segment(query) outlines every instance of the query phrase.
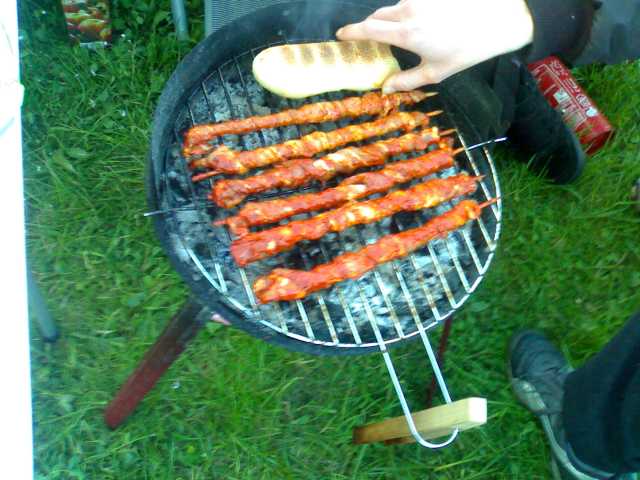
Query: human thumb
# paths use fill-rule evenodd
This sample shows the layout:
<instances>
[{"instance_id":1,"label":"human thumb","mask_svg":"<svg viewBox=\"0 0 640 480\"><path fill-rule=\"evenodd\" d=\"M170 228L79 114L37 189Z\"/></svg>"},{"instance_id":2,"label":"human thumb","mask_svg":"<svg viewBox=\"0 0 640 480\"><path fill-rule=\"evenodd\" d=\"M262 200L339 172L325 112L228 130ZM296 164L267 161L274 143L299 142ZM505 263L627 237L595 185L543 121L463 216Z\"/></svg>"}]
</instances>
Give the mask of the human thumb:
<instances>
[{"instance_id":1,"label":"human thumb","mask_svg":"<svg viewBox=\"0 0 640 480\"><path fill-rule=\"evenodd\" d=\"M382 92L385 94L389 94L398 91L409 91L428 84L434 83L438 83L440 80L435 77L426 63L424 62L418 66L408 70L402 71L393 75L386 80L383 85Z\"/></svg>"}]
</instances>

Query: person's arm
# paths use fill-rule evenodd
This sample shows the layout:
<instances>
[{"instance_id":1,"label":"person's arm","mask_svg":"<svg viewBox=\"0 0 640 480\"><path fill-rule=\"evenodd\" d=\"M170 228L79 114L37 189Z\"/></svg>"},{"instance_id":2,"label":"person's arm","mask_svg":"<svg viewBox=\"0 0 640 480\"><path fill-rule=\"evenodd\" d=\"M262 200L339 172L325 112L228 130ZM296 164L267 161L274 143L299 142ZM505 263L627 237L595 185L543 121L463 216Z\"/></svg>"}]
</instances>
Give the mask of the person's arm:
<instances>
[{"instance_id":1,"label":"person's arm","mask_svg":"<svg viewBox=\"0 0 640 480\"><path fill-rule=\"evenodd\" d=\"M582 51L573 57L567 59L576 66L598 63L613 64L640 58L640 0L605 0L595 2L595 12L587 41Z\"/></svg>"},{"instance_id":2,"label":"person's arm","mask_svg":"<svg viewBox=\"0 0 640 480\"><path fill-rule=\"evenodd\" d=\"M533 42L526 55L526 61L535 61L552 54L560 56L564 60L574 66L601 63L613 64L640 57L640 0L606 0L602 1L584 0L526 0L534 22L534 37Z\"/></svg>"},{"instance_id":3,"label":"person's arm","mask_svg":"<svg viewBox=\"0 0 640 480\"><path fill-rule=\"evenodd\" d=\"M533 43L522 52L526 62L534 62L551 55L558 55L565 61L574 60L583 51L589 39L594 16L594 2L590 0L526 0L530 12L533 19L534 27Z\"/></svg>"},{"instance_id":4,"label":"person's arm","mask_svg":"<svg viewBox=\"0 0 640 480\"><path fill-rule=\"evenodd\" d=\"M361 22L343 27L336 34L339 40L374 40L390 44L415 53L423 59L419 66L392 76L384 83L383 92L388 93L399 90L409 90L430 83L437 83L458 72L496 56L521 49L531 43L533 36L533 22L525 0L402 0L397 5L381 8Z\"/></svg>"},{"instance_id":5,"label":"person's arm","mask_svg":"<svg viewBox=\"0 0 640 480\"><path fill-rule=\"evenodd\" d=\"M456 0L401 0L397 5L381 8L362 22L345 26L336 33L339 40L354 40L369 39L387 43L416 53L423 60L418 67L392 76L385 84L384 91L408 90L432 83L437 83L462 70L499 55L521 49L525 62L532 62L550 55L557 55L573 66L595 63L615 63L640 57L640 0L486 0L482 1Z\"/></svg>"}]
</instances>

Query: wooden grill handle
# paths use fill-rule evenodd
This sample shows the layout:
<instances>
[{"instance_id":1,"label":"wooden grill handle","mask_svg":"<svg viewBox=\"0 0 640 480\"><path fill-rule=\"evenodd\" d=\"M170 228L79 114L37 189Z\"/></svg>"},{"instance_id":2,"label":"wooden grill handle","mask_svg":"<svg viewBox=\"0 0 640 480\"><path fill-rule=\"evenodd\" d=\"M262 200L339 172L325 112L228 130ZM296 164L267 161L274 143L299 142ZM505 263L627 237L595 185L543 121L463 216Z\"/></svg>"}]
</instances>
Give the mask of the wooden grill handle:
<instances>
[{"instance_id":1,"label":"wooden grill handle","mask_svg":"<svg viewBox=\"0 0 640 480\"><path fill-rule=\"evenodd\" d=\"M487 403L485 398L472 397L420 411L412 414L417 429L424 439L433 439L449 435L457 428L461 431L476 427L485 424L487 420ZM413 443L415 441L408 428L407 421L404 416L400 416L364 426L356 427L353 431L353 444L361 444L379 442L384 442L388 445L393 444Z\"/></svg>"}]
</instances>

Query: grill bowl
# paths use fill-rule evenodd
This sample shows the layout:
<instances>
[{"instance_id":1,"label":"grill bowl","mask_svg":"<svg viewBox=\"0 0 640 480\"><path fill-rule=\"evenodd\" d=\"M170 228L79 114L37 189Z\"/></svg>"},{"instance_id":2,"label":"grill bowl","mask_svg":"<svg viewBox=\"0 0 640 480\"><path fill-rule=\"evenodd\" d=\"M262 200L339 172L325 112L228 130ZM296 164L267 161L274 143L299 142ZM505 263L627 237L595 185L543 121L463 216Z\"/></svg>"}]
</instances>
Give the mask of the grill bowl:
<instances>
[{"instance_id":1,"label":"grill bowl","mask_svg":"<svg viewBox=\"0 0 640 480\"><path fill-rule=\"evenodd\" d=\"M180 133L193 124L266 113L326 99L337 99L349 94L341 93L290 102L267 93L255 84L251 75L251 60L261 49L277 44L331 39L334 31L345 23L361 20L371 9L347 2L329 1L325 2L291 2L261 9L220 29L197 45L178 66L162 92L155 114L147 180L148 203L151 210L162 213L154 216L156 232L173 265L201 302L250 334L290 349L318 354L363 353L379 349L369 322L375 321L386 344L392 345L417 336L419 324L427 329L435 326L460 307L479 284L490 264L500 231L501 202L486 208L479 222L436 242L406 259L382 266L357 281L348 281L300 301L256 307L249 287L255 278L274 267L309 268L388 233L418 226L430 217L447 209L450 204L428 212L397 215L391 220L329 236L317 242L306 242L292 251L241 270L234 265L228 250L231 238L223 227L211 227L212 221L234 213L219 209L205 199L210 185L205 182L194 185L180 153ZM498 179L488 151L480 149L458 155L459 170L486 176L474 198L481 201L499 196ZM350 124L344 121L339 123L277 129L235 137L224 137L224 143L235 148L252 148L296 137L317 128L330 129ZM423 111L443 109L447 112L436 120L442 128L456 128L462 145L476 137L474 129L447 99L447 91L417 106ZM405 52L395 52L404 69L415 64L416 58ZM284 194L276 191L259 198ZM322 186L312 185L306 190L318 190Z\"/></svg>"}]
</instances>

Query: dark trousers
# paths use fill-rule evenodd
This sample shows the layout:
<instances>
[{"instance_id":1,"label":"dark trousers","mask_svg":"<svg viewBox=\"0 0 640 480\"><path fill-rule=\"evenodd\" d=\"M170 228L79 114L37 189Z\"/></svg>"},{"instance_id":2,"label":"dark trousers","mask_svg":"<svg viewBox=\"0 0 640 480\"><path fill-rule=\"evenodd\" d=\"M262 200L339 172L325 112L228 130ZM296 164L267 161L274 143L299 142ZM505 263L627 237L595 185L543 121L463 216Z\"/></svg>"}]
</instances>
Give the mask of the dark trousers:
<instances>
[{"instance_id":1,"label":"dark trousers","mask_svg":"<svg viewBox=\"0 0 640 480\"><path fill-rule=\"evenodd\" d=\"M625 326L603 349L580 368L571 373L566 380L563 413L563 418L568 442L578 459L587 464L608 472L623 473L640 471L640 312L629 320Z\"/></svg>"}]
</instances>

